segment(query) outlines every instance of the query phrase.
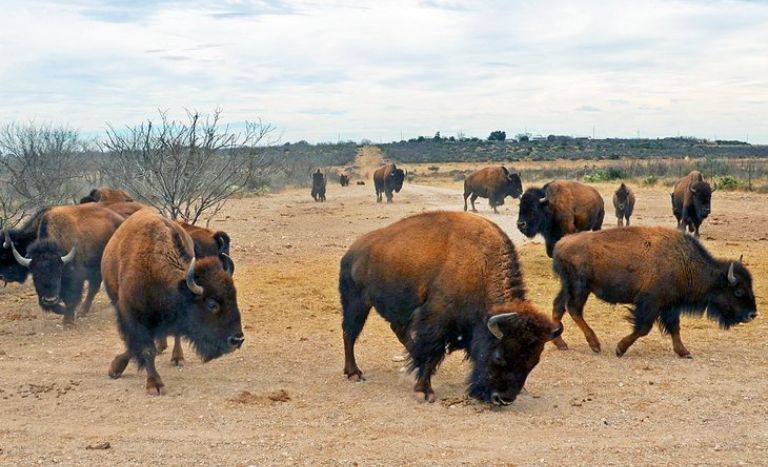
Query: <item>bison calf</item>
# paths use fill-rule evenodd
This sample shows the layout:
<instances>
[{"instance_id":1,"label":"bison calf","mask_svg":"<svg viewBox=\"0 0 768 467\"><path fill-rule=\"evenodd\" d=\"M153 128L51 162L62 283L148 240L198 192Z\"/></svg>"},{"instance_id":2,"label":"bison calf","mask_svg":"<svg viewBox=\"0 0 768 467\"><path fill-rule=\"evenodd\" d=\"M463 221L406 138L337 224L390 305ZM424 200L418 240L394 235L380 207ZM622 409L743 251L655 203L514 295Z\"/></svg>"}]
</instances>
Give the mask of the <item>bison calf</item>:
<instances>
[{"instance_id":1,"label":"bison calf","mask_svg":"<svg viewBox=\"0 0 768 467\"><path fill-rule=\"evenodd\" d=\"M600 344L595 334L583 319L583 309L590 292L606 302L635 305L632 311L633 332L621 340L616 347L616 355L621 357L639 337L647 335L656 321L661 330L671 335L674 351L681 357L691 357L680 337L680 313L701 314L706 310L709 317L718 321L723 328L751 321L757 314L751 275L740 261L719 260L712 257L696 239L675 230L658 227L629 227L598 232L585 232L564 237L555 247L552 267L562 283L553 305L553 319L559 323L566 310L583 332L593 352L600 352ZM559 339L554 342L562 350L568 348L563 340Z\"/></svg>"},{"instance_id":2,"label":"bison calf","mask_svg":"<svg viewBox=\"0 0 768 467\"><path fill-rule=\"evenodd\" d=\"M416 372L415 394L419 400L435 401L431 378L447 352L462 349L473 364L468 390L471 397L500 404L512 403L522 388L528 375L538 362L545 343L563 331L528 302L515 248L507 235L496 225L481 217L466 213L432 212L408 217L389 226L366 234L353 243L341 261L339 287L343 312L342 320L345 354L344 374L351 379L364 379L355 359L354 346L372 307L384 318L410 355L410 370Z\"/></svg>"},{"instance_id":3,"label":"bison calf","mask_svg":"<svg viewBox=\"0 0 768 467\"><path fill-rule=\"evenodd\" d=\"M155 340L170 335L180 335L189 339L204 362L240 348L244 340L235 289L230 272L224 269L220 260L214 257L195 259L193 239L180 226L149 209L144 209L129 217L115 233L105 249L102 266L105 288L117 312L118 328L127 350L116 356L110 365L109 374L112 378L119 378L131 359L135 359L140 367L147 370L146 391L151 394L164 394L164 385L155 367Z\"/></svg>"},{"instance_id":4,"label":"bison calf","mask_svg":"<svg viewBox=\"0 0 768 467\"><path fill-rule=\"evenodd\" d=\"M622 182L618 189L614 192L613 199L613 203L617 220L617 226L621 228L624 224L624 220L626 219L626 225L630 226L630 217L633 212L635 201L635 196L633 191Z\"/></svg>"},{"instance_id":5,"label":"bison calf","mask_svg":"<svg viewBox=\"0 0 768 467\"><path fill-rule=\"evenodd\" d=\"M473 173L464 180L464 211L467 211L467 198L471 196L470 200L473 212L477 212L475 205L475 200L480 197L489 199L489 204L493 209L495 213L499 213L496 208L504 204L504 199L508 196L515 198L519 197L522 193L522 187L521 180L518 174L509 172L504 166L499 167L487 167L479 170Z\"/></svg>"}]
</instances>

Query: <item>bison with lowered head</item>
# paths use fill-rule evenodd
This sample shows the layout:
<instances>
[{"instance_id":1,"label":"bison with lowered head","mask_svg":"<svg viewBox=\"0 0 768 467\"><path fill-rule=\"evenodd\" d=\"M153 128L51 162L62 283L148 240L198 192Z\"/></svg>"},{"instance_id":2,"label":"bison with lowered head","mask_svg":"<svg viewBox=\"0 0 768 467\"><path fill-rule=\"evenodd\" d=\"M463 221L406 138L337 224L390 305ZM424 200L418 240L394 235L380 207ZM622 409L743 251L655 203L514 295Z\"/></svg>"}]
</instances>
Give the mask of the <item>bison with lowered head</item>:
<instances>
[{"instance_id":1,"label":"bison with lowered head","mask_svg":"<svg viewBox=\"0 0 768 467\"><path fill-rule=\"evenodd\" d=\"M615 353L621 357L637 339L648 334L656 321L662 331L671 335L674 351L681 357L691 357L680 337L680 314L685 313L701 315L704 311L726 329L736 324L748 322L757 316L756 305L750 272L739 261L719 260L712 257L696 239L676 230L659 227L630 227L597 232L584 232L566 237L556 244L552 267L561 280L561 288L554 301L552 318L559 323L566 309L583 332L593 352L600 352L600 344L595 334L583 319L583 308L590 292L608 303L632 304L635 308L632 312L633 332L618 343ZM561 338L554 342L561 349L568 348Z\"/></svg>"},{"instance_id":2,"label":"bison with lowered head","mask_svg":"<svg viewBox=\"0 0 768 467\"><path fill-rule=\"evenodd\" d=\"M45 311L63 315L63 323L68 326L74 324L76 307L81 301L84 282L88 281L88 292L80 311L83 316L88 312L101 283L100 265L103 251L109 239L124 219L115 212L93 203L48 208L40 217L36 239L27 246L23 254L16 249L12 234L5 232L5 243L9 244L13 255L17 263L31 272L41 308Z\"/></svg>"},{"instance_id":3,"label":"bison with lowered head","mask_svg":"<svg viewBox=\"0 0 768 467\"><path fill-rule=\"evenodd\" d=\"M548 183L541 188L530 188L521 196L517 226L521 233L531 239L538 233L544 235L547 255L551 258L554 246L563 236L580 231L601 229L605 213L603 200L599 193L593 188L575 181L555 180Z\"/></svg>"},{"instance_id":4,"label":"bison with lowered head","mask_svg":"<svg viewBox=\"0 0 768 467\"><path fill-rule=\"evenodd\" d=\"M528 301L516 251L511 241L499 227L484 218L467 213L431 212L408 217L389 226L366 234L353 243L341 261L339 288L343 312L342 323L345 353L344 375L353 380L364 379L355 361L354 346L372 306L383 317L410 354L410 369L416 372L417 380L414 389L417 399L435 401L431 378L447 352L462 349L473 364L468 390L471 397L500 404L512 403L522 388L528 375L538 362L545 343L563 331Z\"/></svg>"},{"instance_id":5,"label":"bison with lowered head","mask_svg":"<svg viewBox=\"0 0 768 467\"><path fill-rule=\"evenodd\" d=\"M316 169L318 170L312 174L312 185L311 194L312 198L316 201L325 201L326 185L327 181L325 175L321 173L320 169Z\"/></svg>"},{"instance_id":6,"label":"bison with lowered head","mask_svg":"<svg viewBox=\"0 0 768 467\"><path fill-rule=\"evenodd\" d=\"M125 201L129 202L134 200L126 191L103 186L92 190L89 194L80 200L80 204L83 204L93 202L114 202Z\"/></svg>"},{"instance_id":7,"label":"bison with lowered head","mask_svg":"<svg viewBox=\"0 0 768 467\"><path fill-rule=\"evenodd\" d=\"M149 209L144 209L129 217L115 233L105 249L102 268L106 290L117 312L117 323L127 351L116 356L110 365L109 374L112 378L119 378L132 358L147 371L146 389L149 394L164 394L164 385L155 367L155 339L178 334L190 340L204 362L240 348L244 340L235 289L230 272L225 269L217 257L195 259L193 239L180 226Z\"/></svg>"},{"instance_id":8,"label":"bison with lowered head","mask_svg":"<svg viewBox=\"0 0 768 467\"><path fill-rule=\"evenodd\" d=\"M511 196L517 199L522 193L522 187L521 180L518 174L509 172L504 166L499 167L489 167L478 170L465 179L464 184L464 211L467 211L467 198L471 196L470 200L473 212L477 212L475 205L475 200L480 197L489 199L489 203L495 213L499 213L496 208L504 204L504 198Z\"/></svg>"},{"instance_id":9,"label":"bison with lowered head","mask_svg":"<svg viewBox=\"0 0 768 467\"><path fill-rule=\"evenodd\" d=\"M398 193L402 188L403 183L407 174L402 169L398 169L394 163L391 163L380 168L375 171L373 176L376 194L378 203L382 201L382 195L385 194L387 199L387 203L392 203L393 197L393 192Z\"/></svg>"},{"instance_id":10,"label":"bison with lowered head","mask_svg":"<svg viewBox=\"0 0 768 467\"><path fill-rule=\"evenodd\" d=\"M626 219L626 225L630 226L630 217L633 212L635 201L635 196L633 192L625 183L621 183L620 187L614 192L613 199L613 203L617 219L617 226L621 228L624 224L624 219Z\"/></svg>"},{"instance_id":11,"label":"bison with lowered head","mask_svg":"<svg viewBox=\"0 0 768 467\"><path fill-rule=\"evenodd\" d=\"M674 189L671 194L673 213L678 222L678 228L684 231L687 229L691 232L695 232L695 236L699 237L699 228L703 220L707 218L711 211L711 197L713 190L708 182L705 182L700 172L696 171L692 171L687 176L682 178L674 185Z\"/></svg>"}]
</instances>

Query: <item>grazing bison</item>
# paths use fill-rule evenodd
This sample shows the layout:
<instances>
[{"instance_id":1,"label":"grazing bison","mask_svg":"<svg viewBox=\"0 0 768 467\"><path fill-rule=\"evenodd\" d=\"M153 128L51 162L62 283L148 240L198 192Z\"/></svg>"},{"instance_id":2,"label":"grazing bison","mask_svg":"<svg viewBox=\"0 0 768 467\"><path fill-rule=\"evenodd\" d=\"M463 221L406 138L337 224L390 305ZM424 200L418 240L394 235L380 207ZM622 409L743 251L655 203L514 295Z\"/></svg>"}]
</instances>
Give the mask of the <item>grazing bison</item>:
<instances>
[{"instance_id":1,"label":"grazing bison","mask_svg":"<svg viewBox=\"0 0 768 467\"><path fill-rule=\"evenodd\" d=\"M633 304L632 319L634 331L620 341L616 348L616 355L621 357L637 339L648 334L654 323L658 322L662 331L671 335L674 351L681 357L691 357L680 338L680 313L700 314L706 310L709 317L718 321L723 328L751 321L757 314L751 276L741 262L714 259L697 240L676 230L659 227L629 227L598 232L585 232L564 237L554 249L553 268L561 282L561 288L554 301L552 318L559 323L566 310L583 332L593 352L600 352L600 344L595 334L583 319L583 308L590 292L608 303ZM561 349L568 348L561 338L554 342Z\"/></svg>"},{"instance_id":2,"label":"grazing bison","mask_svg":"<svg viewBox=\"0 0 768 467\"><path fill-rule=\"evenodd\" d=\"M493 209L495 213L499 213L496 208L504 204L504 197L511 196L517 199L522 193L522 187L521 180L518 174L509 172L504 166L499 167L489 167L478 170L465 179L464 184L464 211L467 211L467 198L471 196L470 200L473 212L477 212L475 205L475 200L480 197L489 199L489 204Z\"/></svg>"},{"instance_id":3,"label":"grazing bison","mask_svg":"<svg viewBox=\"0 0 768 467\"><path fill-rule=\"evenodd\" d=\"M554 246L563 236L576 232L588 230L601 230L605 212L603 200L595 188L573 181L555 180L548 183L541 188L529 188L521 197L517 224L518 230L529 238L533 238L537 233L544 235L547 255L551 257Z\"/></svg>"},{"instance_id":4,"label":"grazing bison","mask_svg":"<svg viewBox=\"0 0 768 467\"><path fill-rule=\"evenodd\" d=\"M699 237L699 228L703 220L707 218L711 211L711 197L713 190L708 182L705 182L700 172L696 171L692 171L687 176L682 178L674 185L674 189L671 194L673 213L678 222L678 228L684 231L687 229L691 232L695 232L695 236Z\"/></svg>"},{"instance_id":5,"label":"grazing bison","mask_svg":"<svg viewBox=\"0 0 768 467\"><path fill-rule=\"evenodd\" d=\"M16 250L22 257L26 255L28 246L37 239L38 229L43 216L52 208L48 207L38 211L19 228L4 231L2 249L0 249L0 280L6 282L14 282L23 283L27 278L29 273L29 269L18 262L13 253L11 246L12 243Z\"/></svg>"},{"instance_id":6,"label":"grazing bison","mask_svg":"<svg viewBox=\"0 0 768 467\"><path fill-rule=\"evenodd\" d=\"M349 185L350 179L346 174L341 174L339 177L339 182L342 187L345 187Z\"/></svg>"},{"instance_id":7,"label":"grazing bison","mask_svg":"<svg viewBox=\"0 0 768 467\"><path fill-rule=\"evenodd\" d=\"M92 190L89 194L80 200L80 204L83 204L93 202L110 202L125 201L129 202L134 200L127 192L123 190L106 187L103 186Z\"/></svg>"},{"instance_id":8,"label":"grazing bison","mask_svg":"<svg viewBox=\"0 0 768 467\"><path fill-rule=\"evenodd\" d=\"M630 217L633 212L635 201L635 196L633 192L625 183L621 183L620 187L615 192L613 196L613 203L617 219L617 226L621 228L624 224L624 219L626 219L626 225L630 226Z\"/></svg>"},{"instance_id":9,"label":"grazing bison","mask_svg":"<svg viewBox=\"0 0 768 467\"><path fill-rule=\"evenodd\" d=\"M80 315L85 315L90 309L93 299L99 288L102 280L100 266L103 251L109 239L124 219L114 212L95 203L61 206L49 208L40 218L36 240L29 244L24 255L17 250L9 232L5 233L5 241L10 244L13 256L17 262L31 272L41 308L45 311L63 315L63 323L68 326L74 324L76 306L81 302L84 282L88 281L88 292L80 310Z\"/></svg>"},{"instance_id":10,"label":"grazing bison","mask_svg":"<svg viewBox=\"0 0 768 467\"><path fill-rule=\"evenodd\" d=\"M377 202L382 202L382 194L386 194L387 203L392 203L393 197L393 192L399 193L402 188L403 183L407 174L402 169L398 169L394 163L391 163L380 168L375 171L373 176L376 194L377 198Z\"/></svg>"},{"instance_id":11,"label":"grazing bison","mask_svg":"<svg viewBox=\"0 0 768 467\"><path fill-rule=\"evenodd\" d=\"M325 195L326 191L326 185L327 181L325 175L318 170L312 174L312 184L311 195L314 200L324 202L326 199Z\"/></svg>"},{"instance_id":12,"label":"grazing bison","mask_svg":"<svg viewBox=\"0 0 768 467\"><path fill-rule=\"evenodd\" d=\"M528 301L515 249L507 235L496 225L481 217L466 213L430 212L405 218L389 226L366 234L353 243L341 261L339 288L343 312L342 323L345 353L344 375L353 380L364 379L355 361L354 346L372 306L383 317L410 354L410 370L416 371L417 381L414 388L417 399L435 401L430 379L447 352L462 349L473 364L468 390L471 397L500 404L512 403L521 390L529 373L538 362L545 343L563 331Z\"/></svg>"},{"instance_id":13,"label":"grazing bison","mask_svg":"<svg viewBox=\"0 0 768 467\"><path fill-rule=\"evenodd\" d=\"M155 367L155 340L170 335L180 335L189 339L204 362L240 348L244 340L235 289L230 272L223 268L221 261L213 257L195 259L193 239L180 226L149 209L144 209L129 217L113 236L105 249L102 268L106 290L117 312L117 324L127 350L113 359L109 369L110 378L119 378L132 358L147 371L146 389L149 394L164 394L164 385Z\"/></svg>"}]
</instances>

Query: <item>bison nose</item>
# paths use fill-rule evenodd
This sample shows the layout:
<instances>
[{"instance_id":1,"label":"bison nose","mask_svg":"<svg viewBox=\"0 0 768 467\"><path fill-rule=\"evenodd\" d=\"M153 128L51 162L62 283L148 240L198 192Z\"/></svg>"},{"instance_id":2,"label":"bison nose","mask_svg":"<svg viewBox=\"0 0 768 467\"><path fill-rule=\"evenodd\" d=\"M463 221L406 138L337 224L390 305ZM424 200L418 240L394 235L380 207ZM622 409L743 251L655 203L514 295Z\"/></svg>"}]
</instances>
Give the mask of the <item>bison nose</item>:
<instances>
[{"instance_id":1,"label":"bison nose","mask_svg":"<svg viewBox=\"0 0 768 467\"><path fill-rule=\"evenodd\" d=\"M524 221L518 221L517 223L517 227L520 229L525 229L526 225L526 222Z\"/></svg>"},{"instance_id":2,"label":"bison nose","mask_svg":"<svg viewBox=\"0 0 768 467\"><path fill-rule=\"evenodd\" d=\"M51 305L54 304L58 303L59 299L59 297L58 296L54 296L50 297L43 296L42 298L41 296L41 301L45 304Z\"/></svg>"},{"instance_id":3,"label":"bison nose","mask_svg":"<svg viewBox=\"0 0 768 467\"><path fill-rule=\"evenodd\" d=\"M757 311L752 311L748 316L750 321L755 319L758 315Z\"/></svg>"},{"instance_id":4,"label":"bison nose","mask_svg":"<svg viewBox=\"0 0 768 467\"><path fill-rule=\"evenodd\" d=\"M500 396L499 393L494 391L491 396L491 401L495 404L501 406L507 405L511 404L514 400L507 401Z\"/></svg>"},{"instance_id":5,"label":"bison nose","mask_svg":"<svg viewBox=\"0 0 768 467\"><path fill-rule=\"evenodd\" d=\"M242 333L238 333L238 334L229 337L229 341L230 345L234 347L239 348L241 347L245 339L243 334Z\"/></svg>"}]
</instances>

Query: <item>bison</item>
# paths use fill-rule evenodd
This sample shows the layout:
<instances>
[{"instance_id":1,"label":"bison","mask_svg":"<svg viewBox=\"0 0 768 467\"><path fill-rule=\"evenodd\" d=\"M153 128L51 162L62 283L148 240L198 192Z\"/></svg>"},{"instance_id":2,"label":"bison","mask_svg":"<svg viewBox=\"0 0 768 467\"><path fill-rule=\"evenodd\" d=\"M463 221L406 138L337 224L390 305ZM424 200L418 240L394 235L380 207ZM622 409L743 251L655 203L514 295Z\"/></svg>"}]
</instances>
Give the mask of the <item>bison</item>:
<instances>
[{"instance_id":1,"label":"bison","mask_svg":"<svg viewBox=\"0 0 768 467\"><path fill-rule=\"evenodd\" d=\"M365 184L365 182L361 180L358 180L356 183L356 185L360 186L364 186Z\"/></svg>"},{"instance_id":2,"label":"bison","mask_svg":"<svg viewBox=\"0 0 768 467\"><path fill-rule=\"evenodd\" d=\"M499 213L496 208L504 204L504 197L511 196L516 199L522 194L522 186L520 176L515 173L510 173L504 166L499 167L489 167L478 170L465 179L464 184L464 211L467 211L467 198L471 196L470 200L473 212L477 212L475 205L475 200L480 197L489 199L489 203L495 213Z\"/></svg>"},{"instance_id":3,"label":"bison","mask_svg":"<svg viewBox=\"0 0 768 467\"><path fill-rule=\"evenodd\" d=\"M92 190L87 196L80 199L80 204L95 202L107 202L128 201L126 202L134 201L132 197L127 192L123 190L103 186Z\"/></svg>"},{"instance_id":4,"label":"bison","mask_svg":"<svg viewBox=\"0 0 768 467\"><path fill-rule=\"evenodd\" d=\"M403 183L407 174L402 169L398 169L394 163L391 163L380 168L375 171L373 176L376 194L377 198L377 202L382 202L382 194L386 194L387 203L392 203L393 197L393 192L399 193L402 188Z\"/></svg>"},{"instance_id":5,"label":"bison","mask_svg":"<svg viewBox=\"0 0 768 467\"><path fill-rule=\"evenodd\" d=\"M339 177L339 182L342 187L345 187L349 185L350 179L346 174L341 174Z\"/></svg>"},{"instance_id":6,"label":"bison","mask_svg":"<svg viewBox=\"0 0 768 467\"><path fill-rule=\"evenodd\" d=\"M40 307L45 311L63 315L63 322L66 327L74 324L76 306L81 302L84 282L88 281L88 292L80 310L80 315L85 315L90 309L93 299L99 288L102 280L100 266L103 251L109 239L124 219L114 212L96 203L51 207L43 214L39 221L37 237L27 248L24 254L18 251L9 232L5 232L5 241L9 243L15 260L32 273L33 281L38 297Z\"/></svg>"},{"instance_id":7,"label":"bison","mask_svg":"<svg viewBox=\"0 0 768 467\"><path fill-rule=\"evenodd\" d=\"M593 352L600 352L600 344L595 334L583 318L583 308L590 293L609 303L632 304L633 332L619 341L615 351L617 356L622 356L637 339L648 334L654 323L658 322L661 330L671 335L674 351L681 357L691 357L680 337L680 314L684 313L702 315L705 309L709 317L718 321L723 328L751 321L757 314L751 275L741 261L720 260L712 257L697 239L676 230L659 227L629 227L598 232L583 232L565 237L554 247L553 268L561 283L561 289L554 300L553 317L555 322L560 322L566 310L583 332ZM554 343L561 349L567 349L565 342L558 338Z\"/></svg>"},{"instance_id":8,"label":"bison","mask_svg":"<svg viewBox=\"0 0 768 467\"><path fill-rule=\"evenodd\" d=\"M634 193L625 183L621 183L618 189L614 192L613 199L613 203L617 219L617 226L621 228L624 224L624 219L626 219L626 225L630 226L630 217L633 212L635 201L635 197Z\"/></svg>"},{"instance_id":9,"label":"bison","mask_svg":"<svg viewBox=\"0 0 768 467\"><path fill-rule=\"evenodd\" d=\"M671 194L673 213L677 220L678 228L684 231L687 229L691 232L695 232L695 236L699 237L699 228L703 220L707 218L711 211L711 197L713 190L708 182L705 182L700 172L696 171L692 171L685 177L677 181Z\"/></svg>"},{"instance_id":10,"label":"bison","mask_svg":"<svg viewBox=\"0 0 768 467\"><path fill-rule=\"evenodd\" d=\"M325 195L326 191L326 185L327 181L325 176L319 169L314 173L312 175L312 184L311 195L314 200L324 202L326 199Z\"/></svg>"},{"instance_id":11,"label":"bison","mask_svg":"<svg viewBox=\"0 0 768 467\"><path fill-rule=\"evenodd\" d=\"M575 181L555 180L546 184L541 188L530 188L521 196L517 225L518 229L528 238L532 238L538 233L544 235L547 255L551 258L554 246L563 236L580 231L601 229L605 213L603 200L599 193L593 188Z\"/></svg>"},{"instance_id":12,"label":"bison","mask_svg":"<svg viewBox=\"0 0 768 467\"><path fill-rule=\"evenodd\" d=\"M148 207L147 205L140 203L132 201L108 201L104 202L97 202L97 204L113 211L125 218L142 209Z\"/></svg>"},{"instance_id":13,"label":"bison","mask_svg":"<svg viewBox=\"0 0 768 467\"><path fill-rule=\"evenodd\" d=\"M127 350L113 359L109 368L109 377L119 378L131 359L135 359L139 366L147 370L146 389L149 394L164 394L165 387L155 367L155 340L170 335L180 335L189 339L204 362L240 348L244 340L234 284L230 274L216 257L195 259L193 239L182 227L150 209L144 209L129 217L115 233L105 249L102 268L106 291L117 312L117 325Z\"/></svg>"},{"instance_id":14,"label":"bison","mask_svg":"<svg viewBox=\"0 0 768 467\"><path fill-rule=\"evenodd\" d=\"M341 260L339 286L343 313L342 323L345 358L344 375L353 380L364 379L355 359L354 346L372 306L384 318L410 355L410 370L416 372L415 396L430 402L436 400L430 379L447 352L462 349L473 364L467 392L474 398L499 404L510 404L521 390L529 373L538 362L545 343L563 331L526 299L526 291L514 245L498 226L486 219L472 214L451 212L428 212L405 218L387 227L365 234L352 244Z\"/></svg>"},{"instance_id":15,"label":"bison","mask_svg":"<svg viewBox=\"0 0 768 467\"><path fill-rule=\"evenodd\" d=\"M17 261L10 245L13 244L17 252L22 256L26 256L28 246L37 239L38 230L41 220L51 207L46 207L38 211L31 217L19 228L4 231L2 249L0 249L0 280L6 282L13 282L22 283L26 281L30 269L22 265Z\"/></svg>"}]
</instances>

